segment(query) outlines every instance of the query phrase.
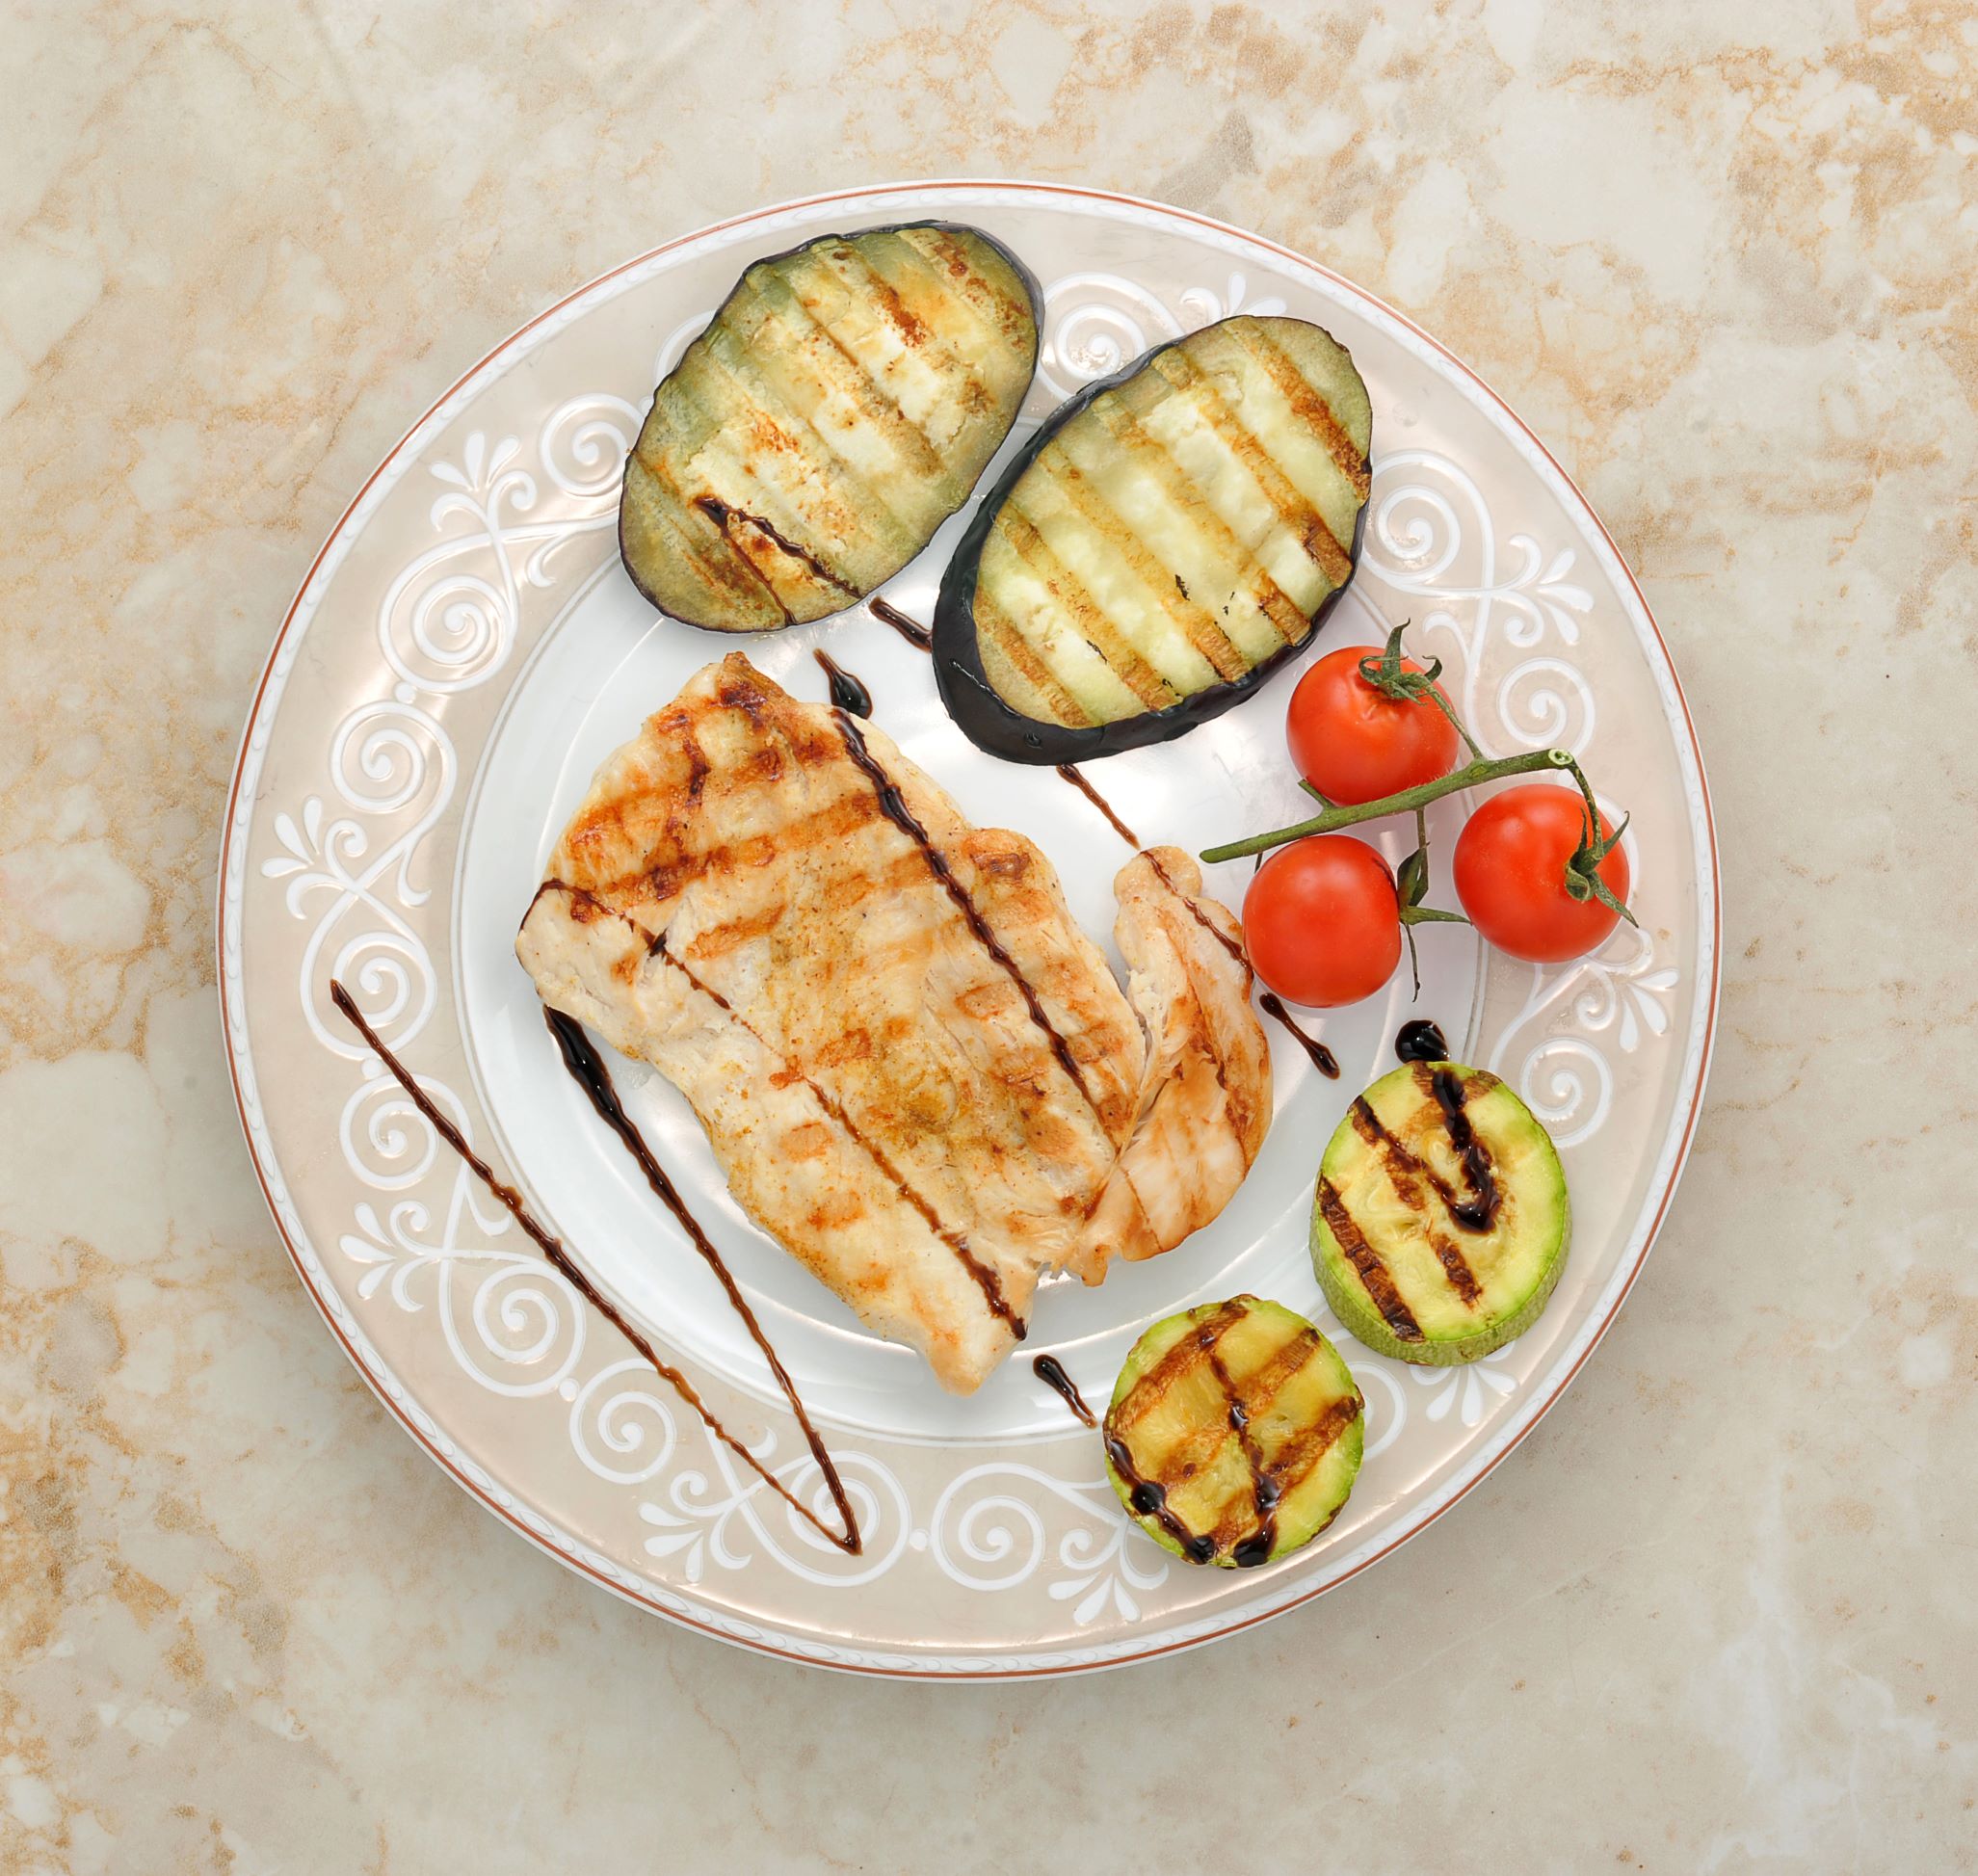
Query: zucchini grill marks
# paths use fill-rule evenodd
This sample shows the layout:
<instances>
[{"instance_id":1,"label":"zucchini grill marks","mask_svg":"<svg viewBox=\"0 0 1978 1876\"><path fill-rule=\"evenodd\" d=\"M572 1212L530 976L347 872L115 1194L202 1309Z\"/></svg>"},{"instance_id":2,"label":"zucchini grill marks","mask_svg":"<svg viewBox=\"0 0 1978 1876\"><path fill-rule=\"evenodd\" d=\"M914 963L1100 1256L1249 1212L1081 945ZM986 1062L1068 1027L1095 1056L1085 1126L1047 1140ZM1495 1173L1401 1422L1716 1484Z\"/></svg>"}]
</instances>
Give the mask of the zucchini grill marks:
<instances>
[{"instance_id":1,"label":"zucchini grill marks","mask_svg":"<svg viewBox=\"0 0 1978 1876\"><path fill-rule=\"evenodd\" d=\"M1314 1205L1313 1250L1322 1285L1345 1326L1371 1348L1413 1361L1443 1364L1476 1359L1522 1332L1542 1309L1563 1267L1570 1227L1564 1176L1549 1138L1528 1109L1494 1075L1444 1062L1416 1062L1391 1072L1355 1099L1323 1158Z\"/></svg>"},{"instance_id":2,"label":"zucchini grill marks","mask_svg":"<svg viewBox=\"0 0 1978 1876\"><path fill-rule=\"evenodd\" d=\"M1349 355L1320 328L1292 318L1237 316L1165 346L1063 407L1020 455L972 522L943 582L936 632L944 695L965 732L991 752L1027 762L1077 760L1170 737L1226 709L1310 639L1319 614L1352 577L1359 518L1369 490L1370 403Z\"/></svg>"},{"instance_id":3,"label":"zucchini grill marks","mask_svg":"<svg viewBox=\"0 0 1978 1876\"><path fill-rule=\"evenodd\" d=\"M824 238L752 265L659 388L626 465L620 517L620 549L634 583L661 610L691 624L722 630L764 630L831 615L871 592L913 558L967 495L1008 432L1031 382L1037 351L1037 287L1017 261L985 233L927 223Z\"/></svg>"},{"instance_id":4,"label":"zucchini grill marks","mask_svg":"<svg viewBox=\"0 0 1978 1876\"><path fill-rule=\"evenodd\" d=\"M1159 1542L1191 1561L1241 1568L1264 1564L1306 1543L1335 1518L1358 1473L1362 1399L1333 1348L1310 1323L1280 1306L1247 1295L1171 1317L1145 1334L1122 1374L1103 1427L1109 1473L1128 1509Z\"/></svg>"}]
</instances>

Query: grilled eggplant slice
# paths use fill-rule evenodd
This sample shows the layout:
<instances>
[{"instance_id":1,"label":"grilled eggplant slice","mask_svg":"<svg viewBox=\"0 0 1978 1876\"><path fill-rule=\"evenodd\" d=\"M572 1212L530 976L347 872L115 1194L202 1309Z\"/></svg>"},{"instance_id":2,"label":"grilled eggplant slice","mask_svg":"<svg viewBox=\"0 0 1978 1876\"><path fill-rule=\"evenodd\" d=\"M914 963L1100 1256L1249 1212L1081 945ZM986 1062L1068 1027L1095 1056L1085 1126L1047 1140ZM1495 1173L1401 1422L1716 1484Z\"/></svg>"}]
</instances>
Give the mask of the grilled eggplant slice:
<instances>
[{"instance_id":1,"label":"grilled eggplant slice","mask_svg":"<svg viewBox=\"0 0 1978 1876\"><path fill-rule=\"evenodd\" d=\"M1121 1371L1102 1426L1109 1477L1129 1513L1158 1543L1193 1562L1246 1568L1273 1561L1306 1544L1333 1520L1352 1490L1361 1461L1363 1402L1351 1375L1332 1344L1310 1323L1277 1303L1243 1295L1163 1319L1141 1335Z\"/></svg>"},{"instance_id":2,"label":"grilled eggplant slice","mask_svg":"<svg viewBox=\"0 0 1978 1876\"><path fill-rule=\"evenodd\" d=\"M1369 487L1370 402L1349 354L1318 326L1291 318L1237 315L1161 347L1068 402L1019 454L973 516L943 579L934 623L938 682L950 713L983 749L1021 763L1073 763L1171 738L1230 707L1311 642L1320 620L1352 576Z\"/></svg>"},{"instance_id":3,"label":"grilled eggplant slice","mask_svg":"<svg viewBox=\"0 0 1978 1876\"><path fill-rule=\"evenodd\" d=\"M1350 1333L1375 1352L1423 1365L1454 1365L1480 1359L1523 1333L1541 1314L1566 1265L1570 1234L1569 1202L1563 1170L1548 1133L1521 1100L1494 1074L1447 1062L1414 1062L1388 1073L1355 1100L1328 1147L1319 1173L1311 1238L1314 1266L1330 1305Z\"/></svg>"},{"instance_id":4,"label":"grilled eggplant slice","mask_svg":"<svg viewBox=\"0 0 1978 1876\"><path fill-rule=\"evenodd\" d=\"M659 388L625 468L620 515L620 552L636 586L659 610L694 625L732 631L768 629L831 615L873 591L911 560L967 497L1010 429L1034 374L1041 301L1036 282L1012 253L981 230L927 222L824 237L752 265Z\"/></svg>"}]
</instances>

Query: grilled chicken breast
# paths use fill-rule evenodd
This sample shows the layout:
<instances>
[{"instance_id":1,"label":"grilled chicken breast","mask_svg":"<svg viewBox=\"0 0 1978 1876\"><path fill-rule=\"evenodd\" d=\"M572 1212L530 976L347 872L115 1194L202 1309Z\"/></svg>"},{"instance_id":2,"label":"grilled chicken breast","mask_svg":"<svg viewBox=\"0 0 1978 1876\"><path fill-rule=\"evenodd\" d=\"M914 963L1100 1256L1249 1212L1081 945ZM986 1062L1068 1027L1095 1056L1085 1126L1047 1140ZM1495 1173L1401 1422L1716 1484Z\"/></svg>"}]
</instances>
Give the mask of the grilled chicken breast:
<instances>
[{"instance_id":1,"label":"grilled chicken breast","mask_svg":"<svg viewBox=\"0 0 1978 1876\"><path fill-rule=\"evenodd\" d=\"M1071 1266L1094 1281L1111 1255L1149 1255L1215 1214L1253 1157L1269 1113L1268 1066L1243 963L1206 936L1235 924L1214 902L1180 897L1139 860L1122 874L1121 942L1135 962L1132 1003L1068 910L1049 861L1018 833L975 829L879 728L789 697L737 653L703 670L604 765L561 840L516 943L543 999L660 1070L691 1101L742 1206L880 1334L918 1348L949 1389L971 1392L1023 1334L1040 1273ZM1202 1066L1217 1049L1235 1093L1209 1094ZM1200 887L1191 860L1161 849L1170 879Z\"/></svg>"},{"instance_id":2,"label":"grilled chicken breast","mask_svg":"<svg viewBox=\"0 0 1978 1876\"><path fill-rule=\"evenodd\" d=\"M1249 1172L1271 1123L1269 1046L1251 1004L1252 978L1237 919L1221 904L1202 895L1200 867L1179 848L1160 847L1142 853L1116 877L1116 939L1129 967L1129 995L1148 1042L1132 1132L1100 1192L1070 1267L1094 1283L1113 1255L1138 1260L1167 1251L1218 1215Z\"/></svg>"}]
</instances>

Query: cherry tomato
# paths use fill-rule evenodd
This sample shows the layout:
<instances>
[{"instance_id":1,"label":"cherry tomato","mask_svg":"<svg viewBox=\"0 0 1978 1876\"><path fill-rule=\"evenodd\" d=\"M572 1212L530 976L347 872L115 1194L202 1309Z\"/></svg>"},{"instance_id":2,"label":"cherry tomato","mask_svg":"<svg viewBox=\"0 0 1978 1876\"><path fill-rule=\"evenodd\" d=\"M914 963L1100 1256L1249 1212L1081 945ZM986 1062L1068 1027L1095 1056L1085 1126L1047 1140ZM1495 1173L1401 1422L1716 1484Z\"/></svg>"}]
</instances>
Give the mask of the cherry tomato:
<instances>
[{"instance_id":1,"label":"cherry tomato","mask_svg":"<svg viewBox=\"0 0 1978 1876\"><path fill-rule=\"evenodd\" d=\"M1381 989L1399 963L1402 941L1396 888L1385 861L1371 846L1344 834L1324 834L1305 837L1274 852L1253 875L1244 900L1243 916L1248 953L1258 977L1281 997L1303 1005L1332 1007L1358 1001Z\"/></svg>"},{"instance_id":2,"label":"cherry tomato","mask_svg":"<svg viewBox=\"0 0 1978 1876\"><path fill-rule=\"evenodd\" d=\"M1395 700L1376 690L1359 673L1360 661L1371 654L1365 647L1350 647L1327 654L1303 674L1291 697L1285 727L1293 763L1310 785L1335 804L1358 805L1440 778L1456 764L1459 738L1453 723L1430 700ZM1419 672L1420 665L1403 658L1403 671Z\"/></svg>"},{"instance_id":3,"label":"cherry tomato","mask_svg":"<svg viewBox=\"0 0 1978 1876\"><path fill-rule=\"evenodd\" d=\"M1618 923L1620 914L1595 898L1575 900L1565 885L1566 864L1586 837L1586 805L1576 789L1532 782L1492 795L1467 819L1452 855L1454 885L1464 912L1487 941L1514 957L1537 963L1560 962L1581 956L1601 944ZM1617 845L1597 867L1599 877L1618 900L1626 903L1631 872L1623 851ZM1612 832L1604 815L1599 824L1602 840Z\"/></svg>"}]
</instances>

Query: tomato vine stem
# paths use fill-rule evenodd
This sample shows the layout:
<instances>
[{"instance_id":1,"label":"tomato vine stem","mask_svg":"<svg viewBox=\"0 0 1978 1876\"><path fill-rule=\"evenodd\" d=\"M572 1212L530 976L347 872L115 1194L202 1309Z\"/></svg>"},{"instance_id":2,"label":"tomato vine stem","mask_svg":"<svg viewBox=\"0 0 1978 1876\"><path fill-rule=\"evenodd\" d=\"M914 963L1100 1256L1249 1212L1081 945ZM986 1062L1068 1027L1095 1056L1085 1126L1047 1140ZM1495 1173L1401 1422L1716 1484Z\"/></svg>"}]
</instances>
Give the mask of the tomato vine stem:
<instances>
[{"instance_id":1,"label":"tomato vine stem","mask_svg":"<svg viewBox=\"0 0 1978 1876\"><path fill-rule=\"evenodd\" d=\"M1454 793L1510 777L1543 772L1565 773L1572 776L1584 791L1588 788L1575 758L1566 751L1549 748L1498 758L1478 758L1436 779L1363 804L1332 806L1305 821L1201 851L1200 859L1211 863L1261 853L1310 835L1331 832L1391 815L1414 811Z\"/></svg>"}]
</instances>

